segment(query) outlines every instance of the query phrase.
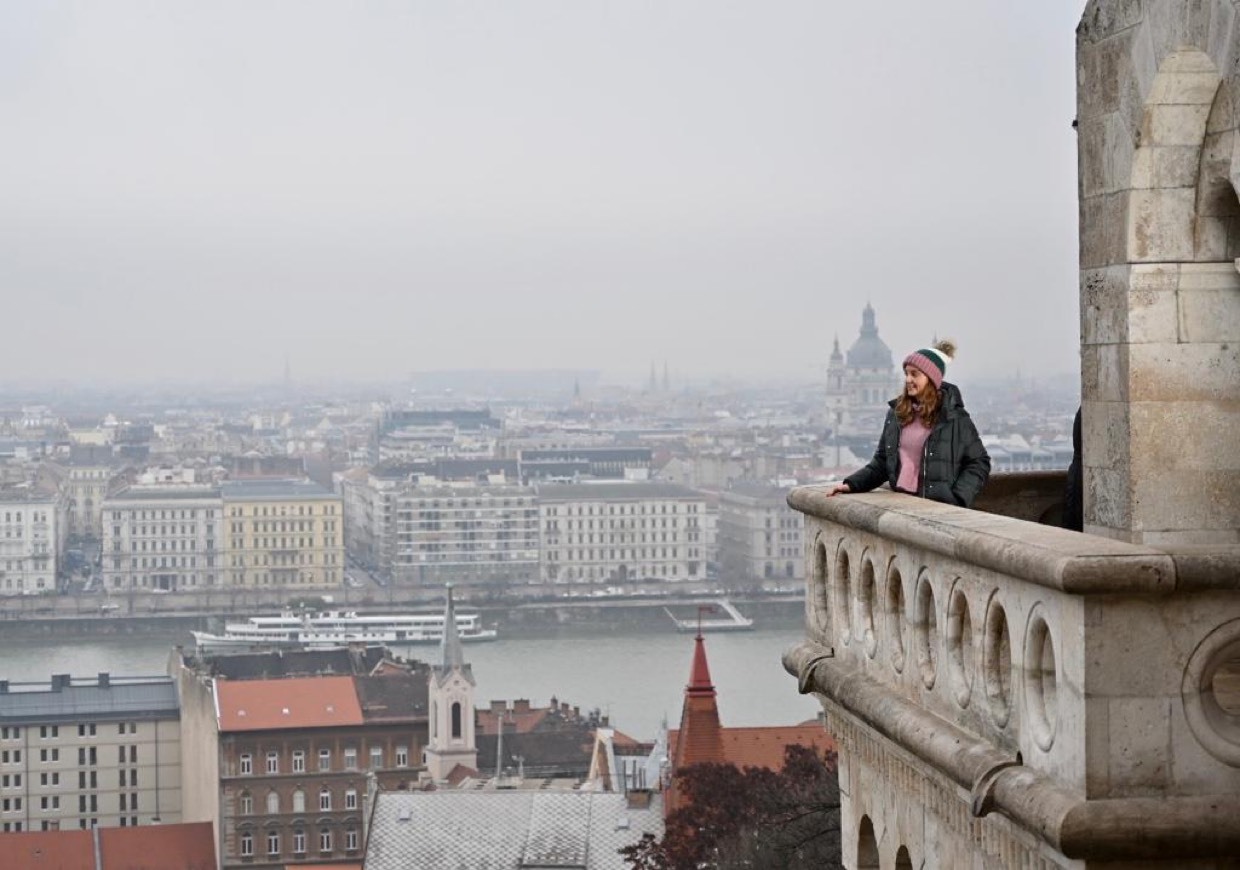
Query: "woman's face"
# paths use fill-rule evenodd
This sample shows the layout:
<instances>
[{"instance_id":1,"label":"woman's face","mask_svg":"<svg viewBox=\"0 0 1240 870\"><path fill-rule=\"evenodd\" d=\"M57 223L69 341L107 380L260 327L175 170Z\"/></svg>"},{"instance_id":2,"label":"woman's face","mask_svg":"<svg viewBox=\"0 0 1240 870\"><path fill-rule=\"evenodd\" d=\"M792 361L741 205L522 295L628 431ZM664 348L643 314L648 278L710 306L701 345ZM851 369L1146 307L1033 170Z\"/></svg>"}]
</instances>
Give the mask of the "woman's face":
<instances>
[{"instance_id":1,"label":"woman's face","mask_svg":"<svg viewBox=\"0 0 1240 870\"><path fill-rule=\"evenodd\" d=\"M904 378L906 393L912 398L916 398L922 395L930 382L926 374L911 364L904 367Z\"/></svg>"}]
</instances>

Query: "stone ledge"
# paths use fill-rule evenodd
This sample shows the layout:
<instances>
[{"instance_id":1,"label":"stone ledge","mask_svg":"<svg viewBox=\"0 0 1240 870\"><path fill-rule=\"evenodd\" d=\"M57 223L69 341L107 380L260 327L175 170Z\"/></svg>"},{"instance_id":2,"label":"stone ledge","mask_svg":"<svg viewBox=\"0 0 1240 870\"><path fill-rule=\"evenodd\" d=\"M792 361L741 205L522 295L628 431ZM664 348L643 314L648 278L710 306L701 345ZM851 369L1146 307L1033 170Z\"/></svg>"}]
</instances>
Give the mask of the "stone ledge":
<instances>
[{"instance_id":1,"label":"stone ledge","mask_svg":"<svg viewBox=\"0 0 1240 870\"><path fill-rule=\"evenodd\" d=\"M1177 578L1178 562L1161 550L1015 519L983 513L888 491L827 497L828 486L808 486L792 489L786 500L793 510L981 567L988 568L1021 580L1075 595L1128 593L1167 594L1185 588L1186 578ZM1240 575L1236 575L1230 588L1240 588ZM1217 575L1207 588L1219 588Z\"/></svg>"},{"instance_id":2,"label":"stone ledge","mask_svg":"<svg viewBox=\"0 0 1240 870\"><path fill-rule=\"evenodd\" d=\"M856 669L836 661L831 650L808 640L786 651L782 659L785 670L797 678L801 694L817 694L876 733L927 764L971 794L970 815L978 819L997 812L1038 837L1067 858L1097 860L1182 859L1232 857L1240 853L1240 794L1156 798L1086 799L994 747L921 708Z\"/></svg>"}]
</instances>

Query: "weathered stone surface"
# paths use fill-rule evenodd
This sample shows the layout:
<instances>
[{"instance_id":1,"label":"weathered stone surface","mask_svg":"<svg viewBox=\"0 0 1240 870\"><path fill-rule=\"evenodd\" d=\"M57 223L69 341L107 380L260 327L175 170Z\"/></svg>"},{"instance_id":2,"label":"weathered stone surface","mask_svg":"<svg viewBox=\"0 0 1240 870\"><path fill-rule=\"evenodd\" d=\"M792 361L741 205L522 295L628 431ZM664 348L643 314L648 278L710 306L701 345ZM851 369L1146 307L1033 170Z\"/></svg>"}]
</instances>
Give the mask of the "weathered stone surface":
<instances>
[{"instance_id":1,"label":"weathered stone surface","mask_svg":"<svg viewBox=\"0 0 1240 870\"><path fill-rule=\"evenodd\" d=\"M1111 700L1108 720L1111 749L1109 777L1110 793L1112 797L1159 795L1166 793L1169 785L1172 749L1170 717L1172 704L1168 697L1115 698Z\"/></svg>"},{"instance_id":2,"label":"weathered stone surface","mask_svg":"<svg viewBox=\"0 0 1240 870\"><path fill-rule=\"evenodd\" d=\"M1170 402L1196 401L1207 403L1232 401L1236 396L1236 384L1240 383L1240 343L1233 341L1207 343L1151 343L1128 344L1129 402L1161 401ZM1145 432L1142 437L1158 437L1156 432ZM1214 413L1212 408L1203 407L1201 412Z\"/></svg>"},{"instance_id":3,"label":"weathered stone surface","mask_svg":"<svg viewBox=\"0 0 1240 870\"><path fill-rule=\"evenodd\" d=\"M1082 268L1092 269L1126 262L1127 216L1128 199L1125 193L1112 193L1083 198L1081 202L1081 234L1080 247Z\"/></svg>"},{"instance_id":4,"label":"weathered stone surface","mask_svg":"<svg viewBox=\"0 0 1240 870\"><path fill-rule=\"evenodd\" d=\"M1191 260L1194 252L1193 220L1195 212L1196 193L1195 186L1175 189L1135 190L1129 191L1129 206L1127 240L1128 258L1133 262L1158 262Z\"/></svg>"}]
</instances>

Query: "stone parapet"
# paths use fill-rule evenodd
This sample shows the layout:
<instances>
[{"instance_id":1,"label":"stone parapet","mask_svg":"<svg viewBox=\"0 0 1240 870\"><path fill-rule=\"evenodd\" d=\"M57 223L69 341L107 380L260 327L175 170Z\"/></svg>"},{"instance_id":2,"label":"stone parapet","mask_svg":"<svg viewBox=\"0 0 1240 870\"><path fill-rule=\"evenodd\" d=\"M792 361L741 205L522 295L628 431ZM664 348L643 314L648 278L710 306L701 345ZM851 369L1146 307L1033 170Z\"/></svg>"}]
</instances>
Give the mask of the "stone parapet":
<instances>
[{"instance_id":1,"label":"stone parapet","mask_svg":"<svg viewBox=\"0 0 1240 870\"><path fill-rule=\"evenodd\" d=\"M788 653L784 666L822 701L831 723L860 730L884 752L898 754L954 797L950 808L905 802L898 786L863 758L848 759L849 742L841 738L841 782L848 805L847 779L868 796L850 811L918 855L927 856L927 833L953 814L975 819L995 814L1006 820L998 833L963 827L962 856L986 835L1049 866L1078 866L1073 860L1161 860L1173 855L1210 859L1240 852L1240 696L1227 696L1231 670L1240 667L1240 547L1156 549L886 492L828 497L825 487L801 487L790 492L788 503L807 517L806 643ZM959 866L944 852L927 866Z\"/></svg>"}]
</instances>

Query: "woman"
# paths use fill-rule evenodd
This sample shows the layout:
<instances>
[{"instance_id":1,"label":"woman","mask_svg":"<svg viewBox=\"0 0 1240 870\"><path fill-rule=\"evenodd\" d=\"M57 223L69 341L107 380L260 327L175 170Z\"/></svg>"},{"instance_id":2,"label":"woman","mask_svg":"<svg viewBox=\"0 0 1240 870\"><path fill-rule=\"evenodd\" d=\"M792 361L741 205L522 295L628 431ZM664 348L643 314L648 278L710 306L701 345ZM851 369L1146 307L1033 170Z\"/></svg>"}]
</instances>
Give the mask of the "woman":
<instances>
[{"instance_id":1,"label":"woman","mask_svg":"<svg viewBox=\"0 0 1240 870\"><path fill-rule=\"evenodd\" d=\"M893 490L969 508L989 477L990 459L964 406L959 389L943 380L947 363L954 357L955 344L945 340L910 354L904 361L904 389L899 397L892 400L874 457L867 465L835 486L828 494L867 492L887 481Z\"/></svg>"}]
</instances>

